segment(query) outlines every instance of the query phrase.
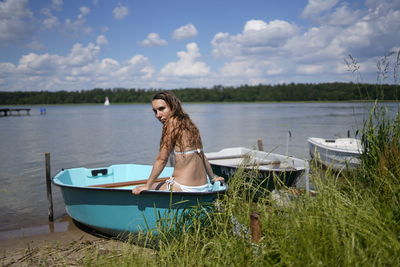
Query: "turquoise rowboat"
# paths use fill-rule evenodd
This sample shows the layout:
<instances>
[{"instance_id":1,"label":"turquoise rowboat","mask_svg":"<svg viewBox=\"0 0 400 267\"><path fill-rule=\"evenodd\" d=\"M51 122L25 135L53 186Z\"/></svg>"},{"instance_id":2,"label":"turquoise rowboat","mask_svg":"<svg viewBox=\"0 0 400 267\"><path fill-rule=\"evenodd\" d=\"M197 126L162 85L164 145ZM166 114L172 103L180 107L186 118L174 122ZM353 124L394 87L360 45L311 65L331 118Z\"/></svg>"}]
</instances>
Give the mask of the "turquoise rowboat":
<instances>
[{"instance_id":1,"label":"turquoise rowboat","mask_svg":"<svg viewBox=\"0 0 400 267\"><path fill-rule=\"evenodd\" d=\"M151 165L121 164L107 167L94 169L80 168L64 169L54 176L52 181L54 185L59 186L65 203L66 211L71 218L98 231L114 236L123 236L129 233L147 232L151 231L157 234L157 227L169 227L188 211L210 204L221 194L226 193L226 185L221 182L210 183L210 191L201 193L156 191L152 190L144 191L139 195L132 195L132 188L145 182L152 169ZM165 177L172 176L173 167L166 167L160 176Z\"/></svg>"}]
</instances>

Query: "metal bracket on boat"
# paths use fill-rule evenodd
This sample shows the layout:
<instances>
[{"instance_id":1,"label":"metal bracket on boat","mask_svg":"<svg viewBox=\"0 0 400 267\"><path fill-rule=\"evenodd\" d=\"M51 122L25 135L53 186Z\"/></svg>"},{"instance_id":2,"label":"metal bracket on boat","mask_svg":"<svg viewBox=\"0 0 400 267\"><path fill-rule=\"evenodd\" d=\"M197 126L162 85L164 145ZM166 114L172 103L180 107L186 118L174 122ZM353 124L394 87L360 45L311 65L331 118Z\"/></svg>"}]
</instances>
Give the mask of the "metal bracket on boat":
<instances>
[{"instance_id":1,"label":"metal bracket on boat","mask_svg":"<svg viewBox=\"0 0 400 267\"><path fill-rule=\"evenodd\" d=\"M91 172L92 176L98 176L98 174L106 175L108 174L108 170L106 169L99 169L95 170L92 170Z\"/></svg>"}]
</instances>

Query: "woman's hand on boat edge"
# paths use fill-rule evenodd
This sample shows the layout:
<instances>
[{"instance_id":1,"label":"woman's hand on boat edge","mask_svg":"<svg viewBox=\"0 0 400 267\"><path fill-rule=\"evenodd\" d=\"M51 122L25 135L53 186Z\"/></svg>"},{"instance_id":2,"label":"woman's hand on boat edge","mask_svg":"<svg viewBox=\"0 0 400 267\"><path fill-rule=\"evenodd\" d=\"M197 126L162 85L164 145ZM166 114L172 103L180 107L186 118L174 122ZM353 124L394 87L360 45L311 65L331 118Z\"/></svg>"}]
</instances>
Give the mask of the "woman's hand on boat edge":
<instances>
[{"instance_id":1,"label":"woman's hand on boat edge","mask_svg":"<svg viewBox=\"0 0 400 267\"><path fill-rule=\"evenodd\" d=\"M213 182L220 181L224 181L225 179L223 177L219 176L214 176L212 180Z\"/></svg>"},{"instance_id":2,"label":"woman's hand on boat edge","mask_svg":"<svg viewBox=\"0 0 400 267\"><path fill-rule=\"evenodd\" d=\"M138 186L132 189L132 194L137 195L138 195L143 191L147 190L149 189L145 186Z\"/></svg>"}]
</instances>

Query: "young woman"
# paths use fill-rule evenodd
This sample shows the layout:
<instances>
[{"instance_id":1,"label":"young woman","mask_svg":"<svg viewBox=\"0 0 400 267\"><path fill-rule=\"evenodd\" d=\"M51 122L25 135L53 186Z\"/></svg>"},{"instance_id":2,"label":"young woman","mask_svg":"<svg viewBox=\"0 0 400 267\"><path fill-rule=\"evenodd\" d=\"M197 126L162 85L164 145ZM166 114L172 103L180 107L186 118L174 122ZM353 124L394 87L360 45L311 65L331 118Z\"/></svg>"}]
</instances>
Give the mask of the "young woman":
<instances>
[{"instance_id":1,"label":"young woman","mask_svg":"<svg viewBox=\"0 0 400 267\"><path fill-rule=\"evenodd\" d=\"M166 190L190 192L205 192L209 191L209 182L206 175L215 181L224 179L213 174L211 167L204 154L200 134L198 129L189 116L183 109L180 101L172 92L164 91L155 95L152 100L152 106L155 116L163 125L162 133L159 152L153 165L151 173L147 181L146 185L136 187L131 191L135 194L139 194L144 190ZM170 153L175 153L175 165L172 177L165 182L155 183L155 181L162 172L168 161Z\"/></svg>"}]
</instances>

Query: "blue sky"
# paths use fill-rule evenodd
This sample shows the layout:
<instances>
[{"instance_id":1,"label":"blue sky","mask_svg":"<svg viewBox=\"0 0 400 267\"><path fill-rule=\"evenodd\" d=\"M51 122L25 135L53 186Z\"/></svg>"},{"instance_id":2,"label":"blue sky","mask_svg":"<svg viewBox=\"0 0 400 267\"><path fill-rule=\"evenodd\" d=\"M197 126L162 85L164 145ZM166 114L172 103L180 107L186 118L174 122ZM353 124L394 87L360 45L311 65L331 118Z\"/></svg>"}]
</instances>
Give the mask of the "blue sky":
<instances>
[{"instance_id":1,"label":"blue sky","mask_svg":"<svg viewBox=\"0 0 400 267\"><path fill-rule=\"evenodd\" d=\"M76 1L50 0L0 0L0 91L75 90L99 88L157 88L170 89L190 87L211 87L215 85L236 86L244 84L312 83L327 82L377 82L377 62L390 52L398 53L400 46L400 0L374 0L356 1L322 0L271 1L267 0L201 0L139 1L87 0ZM389 73L386 82L395 83L393 72L396 62L396 54L388 57ZM359 69L356 75L349 70L345 63L350 53L356 61Z\"/></svg>"}]
</instances>

